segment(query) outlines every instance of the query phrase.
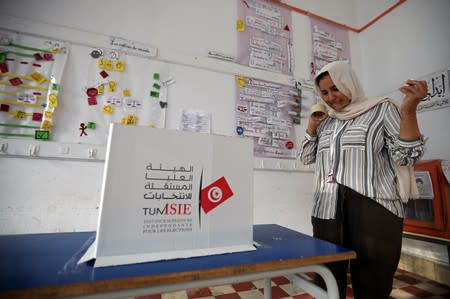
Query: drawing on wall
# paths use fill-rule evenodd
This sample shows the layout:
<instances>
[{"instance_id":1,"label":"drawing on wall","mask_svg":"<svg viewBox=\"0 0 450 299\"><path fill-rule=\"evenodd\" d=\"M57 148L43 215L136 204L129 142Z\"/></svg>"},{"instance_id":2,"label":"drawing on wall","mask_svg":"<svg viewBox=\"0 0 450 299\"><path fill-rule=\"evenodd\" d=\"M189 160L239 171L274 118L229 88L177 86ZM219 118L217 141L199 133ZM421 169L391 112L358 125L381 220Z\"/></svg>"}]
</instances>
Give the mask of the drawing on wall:
<instances>
[{"instance_id":1,"label":"drawing on wall","mask_svg":"<svg viewBox=\"0 0 450 299\"><path fill-rule=\"evenodd\" d=\"M300 124L301 100L301 89L251 78L239 76L236 76L237 89L236 114L236 131L237 135L253 139L254 143L254 155L257 157L264 157L294 159L296 158L295 133L295 128L294 124Z\"/></svg>"},{"instance_id":2,"label":"drawing on wall","mask_svg":"<svg viewBox=\"0 0 450 299\"><path fill-rule=\"evenodd\" d=\"M27 35L2 31L0 35L0 136L7 137L22 137L49 140L54 124L53 117L59 102L60 83L69 49L67 44L59 41L48 40Z\"/></svg>"},{"instance_id":3,"label":"drawing on wall","mask_svg":"<svg viewBox=\"0 0 450 299\"><path fill-rule=\"evenodd\" d=\"M292 38L290 30L292 29L290 11L270 2L261 0L242 0L238 2L238 19L236 24L238 33L238 52L237 59L238 63L252 67L269 71L292 75L294 67Z\"/></svg>"},{"instance_id":4,"label":"drawing on wall","mask_svg":"<svg viewBox=\"0 0 450 299\"><path fill-rule=\"evenodd\" d=\"M83 91L84 103L84 119L80 119L80 137L86 137L93 135L95 139L101 138L96 131L98 125L105 128L112 122L128 125L147 126L162 129L165 125L165 113L167 106L167 94L168 86L174 82L173 78L169 76L167 64L132 55L128 55L129 49L125 52L120 50L116 42L114 49L96 48L90 49L87 82ZM123 40L120 45L124 44Z\"/></svg>"},{"instance_id":5,"label":"drawing on wall","mask_svg":"<svg viewBox=\"0 0 450 299\"><path fill-rule=\"evenodd\" d=\"M428 97L422 102L418 104L417 111L420 112L449 107L450 105L450 94L449 87L450 83L449 76L449 69L444 69L423 77L421 79L427 81L428 87Z\"/></svg>"}]
</instances>

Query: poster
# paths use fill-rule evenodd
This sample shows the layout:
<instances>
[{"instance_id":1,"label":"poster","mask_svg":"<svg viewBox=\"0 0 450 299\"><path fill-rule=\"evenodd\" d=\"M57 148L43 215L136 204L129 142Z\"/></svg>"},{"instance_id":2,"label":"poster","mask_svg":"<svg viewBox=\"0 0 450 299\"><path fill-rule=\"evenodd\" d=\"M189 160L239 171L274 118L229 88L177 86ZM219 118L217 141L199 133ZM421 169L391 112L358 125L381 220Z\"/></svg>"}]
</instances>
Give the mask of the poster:
<instances>
[{"instance_id":1,"label":"poster","mask_svg":"<svg viewBox=\"0 0 450 299\"><path fill-rule=\"evenodd\" d=\"M238 33L238 52L237 59L238 63L252 67L269 71L291 75L293 74L294 66L294 60L292 39L291 32L291 12L269 1L261 0L242 0L238 2L238 19L236 24Z\"/></svg>"},{"instance_id":2,"label":"poster","mask_svg":"<svg viewBox=\"0 0 450 299\"><path fill-rule=\"evenodd\" d=\"M310 69L311 67L311 79L313 79L317 71L330 62L336 61L338 60L350 62L350 51L348 31L340 28L325 21L319 20L314 18L310 18L311 22L312 46L312 59Z\"/></svg>"},{"instance_id":3,"label":"poster","mask_svg":"<svg viewBox=\"0 0 450 299\"><path fill-rule=\"evenodd\" d=\"M295 125L300 123L301 102L301 90L296 88L252 78L237 76L236 79L237 90L236 113L236 134L253 140L254 148L254 155L257 157L264 157L294 159L296 158Z\"/></svg>"},{"instance_id":4,"label":"poster","mask_svg":"<svg viewBox=\"0 0 450 299\"><path fill-rule=\"evenodd\" d=\"M444 69L428 75L419 79L427 81L428 89L427 98L419 104L417 108L417 112L420 112L438 109L445 108L450 106L450 95L449 86L450 88L449 69Z\"/></svg>"}]
</instances>

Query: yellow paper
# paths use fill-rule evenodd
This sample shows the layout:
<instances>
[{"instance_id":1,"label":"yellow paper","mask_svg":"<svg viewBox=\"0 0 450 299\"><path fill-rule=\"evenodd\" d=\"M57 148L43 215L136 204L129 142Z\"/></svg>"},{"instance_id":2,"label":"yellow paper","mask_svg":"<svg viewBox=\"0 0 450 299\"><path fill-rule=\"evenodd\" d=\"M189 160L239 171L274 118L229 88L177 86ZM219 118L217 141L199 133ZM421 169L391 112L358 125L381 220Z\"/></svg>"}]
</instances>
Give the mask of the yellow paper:
<instances>
[{"instance_id":1,"label":"yellow paper","mask_svg":"<svg viewBox=\"0 0 450 299\"><path fill-rule=\"evenodd\" d=\"M98 87L97 85L98 95L103 95L104 93L104 86L103 84L100 84Z\"/></svg>"},{"instance_id":2,"label":"yellow paper","mask_svg":"<svg viewBox=\"0 0 450 299\"><path fill-rule=\"evenodd\" d=\"M49 111L45 111L44 113L44 117L48 119L51 119L53 115L53 112Z\"/></svg>"},{"instance_id":3,"label":"yellow paper","mask_svg":"<svg viewBox=\"0 0 450 299\"><path fill-rule=\"evenodd\" d=\"M113 112L113 107L110 105L104 105L102 109L102 112L106 114L111 115Z\"/></svg>"},{"instance_id":4,"label":"yellow paper","mask_svg":"<svg viewBox=\"0 0 450 299\"><path fill-rule=\"evenodd\" d=\"M26 118L27 114L25 111L16 110L18 111L13 111L14 118L18 120L22 120Z\"/></svg>"},{"instance_id":5,"label":"yellow paper","mask_svg":"<svg viewBox=\"0 0 450 299\"><path fill-rule=\"evenodd\" d=\"M239 32L244 32L245 30L245 23L242 19L238 19L236 23L238 33Z\"/></svg>"},{"instance_id":6,"label":"yellow paper","mask_svg":"<svg viewBox=\"0 0 450 299\"><path fill-rule=\"evenodd\" d=\"M114 81L109 81L109 92L115 92L117 85L118 84Z\"/></svg>"},{"instance_id":7,"label":"yellow paper","mask_svg":"<svg viewBox=\"0 0 450 299\"><path fill-rule=\"evenodd\" d=\"M57 94L53 93L52 92L49 96L48 105L49 108L56 108L58 105L58 101Z\"/></svg>"},{"instance_id":8,"label":"yellow paper","mask_svg":"<svg viewBox=\"0 0 450 299\"><path fill-rule=\"evenodd\" d=\"M101 56L98 60L98 68L102 70L104 70L106 67L106 63L104 58L102 57Z\"/></svg>"},{"instance_id":9,"label":"yellow paper","mask_svg":"<svg viewBox=\"0 0 450 299\"><path fill-rule=\"evenodd\" d=\"M133 115L129 115L127 116L123 118L122 117L121 124L128 125L136 125L138 120L137 116Z\"/></svg>"},{"instance_id":10,"label":"yellow paper","mask_svg":"<svg viewBox=\"0 0 450 299\"><path fill-rule=\"evenodd\" d=\"M237 80L237 84L238 84L240 88L244 88L246 86L246 82L244 77L240 76L239 76L235 79Z\"/></svg>"},{"instance_id":11,"label":"yellow paper","mask_svg":"<svg viewBox=\"0 0 450 299\"><path fill-rule=\"evenodd\" d=\"M106 60L105 63L105 69L109 71L112 71L113 69L113 61L111 60Z\"/></svg>"},{"instance_id":12,"label":"yellow paper","mask_svg":"<svg viewBox=\"0 0 450 299\"><path fill-rule=\"evenodd\" d=\"M126 89L124 90L123 91L123 96L126 97L130 97L131 95L131 94L130 90Z\"/></svg>"},{"instance_id":13,"label":"yellow paper","mask_svg":"<svg viewBox=\"0 0 450 299\"><path fill-rule=\"evenodd\" d=\"M30 76L32 79L40 84L44 82L46 79L43 75L37 72L33 72Z\"/></svg>"},{"instance_id":14,"label":"yellow paper","mask_svg":"<svg viewBox=\"0 0 450 299\"><path fill-rule=\"evenodd\" d=\"M124 61L120 60L118 60L117 62L116 60L115 66L115 70L118 72L123 72L125 67L125 65Z\"/></svg>"},{"instance_id":15,"label":"yellow paper","mask_svg":"<svg viewBox=\"0 0 450 299\"><path fill-rule=\"evenodd\" d=\"M51 125L52 127L52 122L49 120L44 120L41 124L41 126L40 126L42 130L50 130Z\"/></svg>"}]
</instances>

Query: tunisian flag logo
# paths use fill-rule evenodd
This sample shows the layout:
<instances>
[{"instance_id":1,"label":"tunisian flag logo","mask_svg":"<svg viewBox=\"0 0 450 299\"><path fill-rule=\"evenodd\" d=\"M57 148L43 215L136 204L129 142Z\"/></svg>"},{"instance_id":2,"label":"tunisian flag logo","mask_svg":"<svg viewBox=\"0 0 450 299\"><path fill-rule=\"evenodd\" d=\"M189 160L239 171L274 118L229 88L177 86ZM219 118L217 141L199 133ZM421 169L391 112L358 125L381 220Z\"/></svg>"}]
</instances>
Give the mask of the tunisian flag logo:
<instances>
[{"instance_id":1,"label":"tunisian flag logo","mask_svg":"<svg viewBox=\"0 0 450 299\"><path fill-rule=\"evenodd\" d=\"M203 210L206 214L224 202L232 196L234 195L228 183L225 178L226 177L222 177L201 190L201 206Z\"/></svg>"}]
</instances>

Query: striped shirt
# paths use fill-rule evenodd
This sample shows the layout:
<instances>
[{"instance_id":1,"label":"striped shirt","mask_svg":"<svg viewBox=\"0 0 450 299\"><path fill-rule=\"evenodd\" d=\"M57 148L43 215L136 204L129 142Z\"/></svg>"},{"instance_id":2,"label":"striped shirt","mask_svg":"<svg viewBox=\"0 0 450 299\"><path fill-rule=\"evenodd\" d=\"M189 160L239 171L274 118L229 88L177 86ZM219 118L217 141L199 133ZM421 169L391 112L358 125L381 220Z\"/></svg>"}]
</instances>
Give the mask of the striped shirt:
<instances>
[{"instance_id":1,"label":"striped shirt","mask_svg":"<svg viewBox=\"0 0 450 299\"><path fill-rule=\"evenodd\" d=\"M319 126L316 135L305 134L300 153L300 158L304 165L315 163L315 168L313 192L313 205L312 216L323 219L334 219L336 211L338 184L344 185L365 196L374 200L399 217L404 217L403 205L397 190L395 172L392 165L393 161L402 166L411 166L422 157L424 150L424 143L422 138L412 141L404 141L399 139L400 117L399 111L395 105L389 102L385 102L375 106L361 115L349 120L341 120L330 117L326 118ZM327 176L332 173L332 182L327 182Z\"/></svg>"}]
</instances>

